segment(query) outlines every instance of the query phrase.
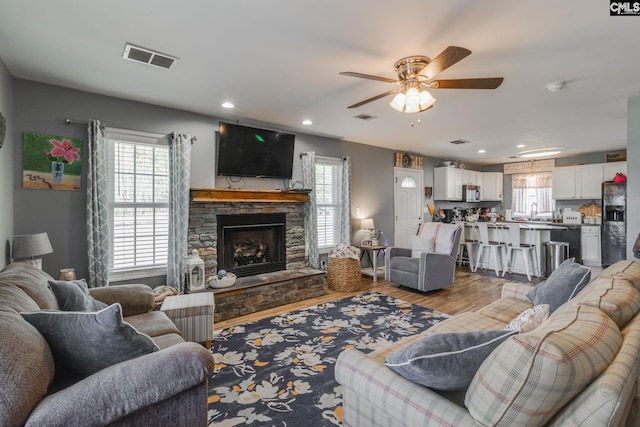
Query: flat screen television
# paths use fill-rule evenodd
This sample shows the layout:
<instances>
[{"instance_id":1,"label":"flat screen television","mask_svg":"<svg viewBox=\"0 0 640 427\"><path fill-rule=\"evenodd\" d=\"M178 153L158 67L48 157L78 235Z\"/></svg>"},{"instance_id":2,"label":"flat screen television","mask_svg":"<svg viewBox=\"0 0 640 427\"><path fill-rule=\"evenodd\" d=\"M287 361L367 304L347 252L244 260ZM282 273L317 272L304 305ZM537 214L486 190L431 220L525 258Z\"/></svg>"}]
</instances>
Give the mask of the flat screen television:
<instances>
[{"instance_id":1,"label":"flat screen television","mask_svg":"<svg viewBox=\"0 0 640 427\"><path fill-rule=\"evenodd\" d=\"M295 135L233 124L220 122L217 153L217 175L224 176L259 177L290 179L292 175Z\"/></svg>"}]
</instances>

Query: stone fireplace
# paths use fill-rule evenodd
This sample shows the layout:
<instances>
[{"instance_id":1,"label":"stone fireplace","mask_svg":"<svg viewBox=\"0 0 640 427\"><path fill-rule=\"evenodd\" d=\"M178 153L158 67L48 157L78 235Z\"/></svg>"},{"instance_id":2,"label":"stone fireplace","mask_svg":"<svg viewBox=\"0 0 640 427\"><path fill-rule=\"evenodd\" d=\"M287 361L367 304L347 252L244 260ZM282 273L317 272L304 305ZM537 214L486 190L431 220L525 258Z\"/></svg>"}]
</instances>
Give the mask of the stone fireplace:
<instances>
[{"instance_id":1,"label":"stone fireplace","mask_svg":"<svg viewBox=\"0 0 640 427\"><path fill-rule=\"evenodd\" d=\"M214 292L216 304L213 320L219 321L319 296L324 294L325 275L323 271L308 267L308 261L305 255L304 209L308 198L308 192L300 191L215 189L191 189L191 197L189 217L189 251L196 249L205 262L205 277L211 277L221 269L233 272L239 277L232 287L217 289L208 288L204 291Z\"/></svg>"},{"instance_id":2,"label":"stone fireplace","mask_svg":"<svg viewBox=\"0 0 640 427\"><path fill-rule=\"evenodd\" d=\"M243 277L286 269L286 213L259 213L256 214L217 215L217 268L232 272L238 277Z\"/></svg>"},{"instance_id":3,"label":"stone fireplace","mask_svg":"<svg viewBox=\"0 0 640 427\"><path fill-rule=\"evenodd\" d=\"M196 249L205 263L205 273L206 277L216 274L218 270L223 269L233 272L240 277L264 273L272 267L282 270L294 270L308 267L308 261L305 255L304 209L308 196L308 192L265 190L202 189L192 189L189 216L189 251ZM270 261L265 263L264 251L258 255L260 243L271 239L271 235L284 240L273 243L267 243ZM225 246L222 237L226 237L227 233L237 235L232 240L241 247ZM236 257L237 266L232 264L234 256L230 254L231 248L240 250L240 258ZM244 220L255 224L241 224ZM268 225L278 223L278 227ZM274 263L269 268L265 265Z\"/></svg>"}]
</instances>

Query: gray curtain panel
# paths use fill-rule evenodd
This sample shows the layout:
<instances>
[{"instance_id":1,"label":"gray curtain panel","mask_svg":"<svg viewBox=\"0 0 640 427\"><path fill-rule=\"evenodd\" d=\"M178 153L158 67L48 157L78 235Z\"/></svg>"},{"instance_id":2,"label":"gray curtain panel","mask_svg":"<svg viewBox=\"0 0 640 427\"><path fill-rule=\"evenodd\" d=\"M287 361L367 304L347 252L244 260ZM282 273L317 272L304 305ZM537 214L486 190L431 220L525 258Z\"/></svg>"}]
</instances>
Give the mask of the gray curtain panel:
<instances>
[{"instance_id":1,"label":"gray curtain panel","mask_svg":"<svg viewBox=\"0 0 640 427\"><path fill-rule=\"evenodd\" d=\"M89 287L100 287L108 285L109 240L108 209L107 153L106 149L105 128L99 121L91 119L88 124L88 163L87 186L87 227L89 271Z\"/></svg>"},{"instance_id":2,"label":"gray curtain panel","mask_svg":"<svg viewBox=\"0 0 640 427\"><path fill-rule=\"evenodd\" d=\"M310 189L309 200L306 204L305 209L305 242L306 250L310 266L314 268L319 268L318 250L317 221L316 190L315 157L315 152L301 153L303 180L303 185L305 189Z\"/></svg>"},{"instance_id":3,"label":"gray curtain panel","mask_svg":"<svg viewBox=\"0 0 640 427\"><path fill-rule=\"evenodd\" d=\"M340 243L347 245L351 245L351 222L350 201L351 165L350 156L342 157L342 169L341 192L341 203L340 210L341 214L340 223Z\"/></svg>"},{"instance_id":4,"label":"gray curtain panel","mask_svg":"<svg viewBox=\"0 0 640 427\"><path fill-rule=\"evenodd\" d=\"M170 181L169 237L167 267L167 285L174 286L182 292L185 290L185 282L183 272L185 258L188 251L188 228L190 189L191 136L175 132L170 135L169 157Z\"/></svg>"}]
</instances>

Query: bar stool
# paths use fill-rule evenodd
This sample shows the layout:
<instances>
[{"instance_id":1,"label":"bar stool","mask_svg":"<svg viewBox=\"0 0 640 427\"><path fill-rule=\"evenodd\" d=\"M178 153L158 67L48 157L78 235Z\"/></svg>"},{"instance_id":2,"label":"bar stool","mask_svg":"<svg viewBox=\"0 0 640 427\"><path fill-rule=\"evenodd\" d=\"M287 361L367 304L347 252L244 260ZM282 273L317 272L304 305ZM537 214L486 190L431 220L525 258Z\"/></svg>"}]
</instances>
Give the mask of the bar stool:
<instances>
[{"instance_id":1,"label":"bar stool","mask_svg":"<svg viewBox=\"0 0 640 427\"><path fill-rule=\"evenodd\" d=\"M458 265L461 266L465 261L468 262L469 266L472 271L475 271L474 266L474 254L479 244L475 231L473 227L470 228L471 233L473 236L469 239L466 238L467 231L465 225L467 224L463 221L454 221L454 225L455 224L459 225L462 229L462 236L459 245L458 255L457 259L458 261ZM466 250L467 258L464 257L464 253Z\"/></svg>"},{"instance_id":2,"label":"bar stool","mask_svg":"<svg viewBox=\"0 0 640 427\"><path fill-rule=\"evenodd\" d=\"M489 250L494 262L493 263L496 276L500 276L500 270L502 270L503 262L503 252L506 245L500 241L489 241L488 224L483 222L479 222L472 224L476 229L477 234L479 238L479 248L478 257L477 257L474 271L476 271L482 259L484 262L484 257L487 249ZM498 226L493 225L498 232L497 238L501 238L499 237L501 230ZM483 268L485 269L483 261Z\"/></svg>"},{"instance_id":3,"label":"bar stool","mask_svg":"<svg viewBox=\"0 0 640 427\"><path fill-rule=\"evenodd\" d=\"M536 245L529 243L522 243L520 236L521 224L509 224L507 236L507 254L506 256L507 264L502 274L503 278L508 269L509 274L513 266L515 251L521 251L523 255L528 280L531 281L531 277L532 273L537 276L539 273L536 252ZM531 232L531 228L524 224L523 223L522 228L525 228L527 232ZM529 262L529 258L531 258L531 265Z\"/></svg>"}]
</instances>

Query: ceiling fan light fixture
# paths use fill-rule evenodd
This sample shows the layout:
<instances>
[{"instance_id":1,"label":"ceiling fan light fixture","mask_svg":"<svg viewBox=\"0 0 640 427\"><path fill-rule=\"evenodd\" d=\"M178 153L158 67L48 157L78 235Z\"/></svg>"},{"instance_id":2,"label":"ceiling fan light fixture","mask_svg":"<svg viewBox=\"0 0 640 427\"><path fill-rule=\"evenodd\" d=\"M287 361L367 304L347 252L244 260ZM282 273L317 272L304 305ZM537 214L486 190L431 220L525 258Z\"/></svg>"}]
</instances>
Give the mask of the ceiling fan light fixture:
<instances>
[{"instance_id":1,"label":"ceiling fan light fixture","mask_svg":"<svg viewBox=\"0 0 640 427\"><path fill-rule=\"evenodd\" d=\"M398 93L389 104L391 107L400 112L413 113L421 112L431 107L436 101L428 91L419 89L412 87L403 92Z\"/></svg>"},{"instance_id":2,"label":"ceiling fan light fixture","mask_svg":"<svg viewBox=\"0 0 640 427\"><path fill-rule=\"evenodd\" d=\"M389 104L391 107L400 112L403 112L405 103L405 95L402 93L398 93Z\"/></svg>"},{"instance_id":3,"label":"ceiling fan light fixture","mask_svg":"<svg viewBox=\"0 0 640 427\"><path fill-rule=\"evenodd\" d=\"M420 110L424 110L430 107L434 104L436 100L428 91L424 90L423 89L420 93Z\"/></svg>"},{"instance_id":4,"label":"ceiling fan light fixture","mask_svg":"<svg viewBox=\"0 0 640 427\"><path fill-rule=\"evenodd\" d=\"M407 113L415 113L420 112L420 108L419 104L417 105L406 105L405 108L404 112Z\"/></svg>"},{"instance_id":5,"label":"ceiling fan light fixture","mask_svg":"<svg viewBox=\"0 0 640 427\"><path fill-rule=\"evenodd\" d=\"M406 93L405 103L407 108L411 107L413 110L413 107L418 107L421 101L420 91L417 89L412 87L407 90Z\"/></svg>"}]
</instances>

